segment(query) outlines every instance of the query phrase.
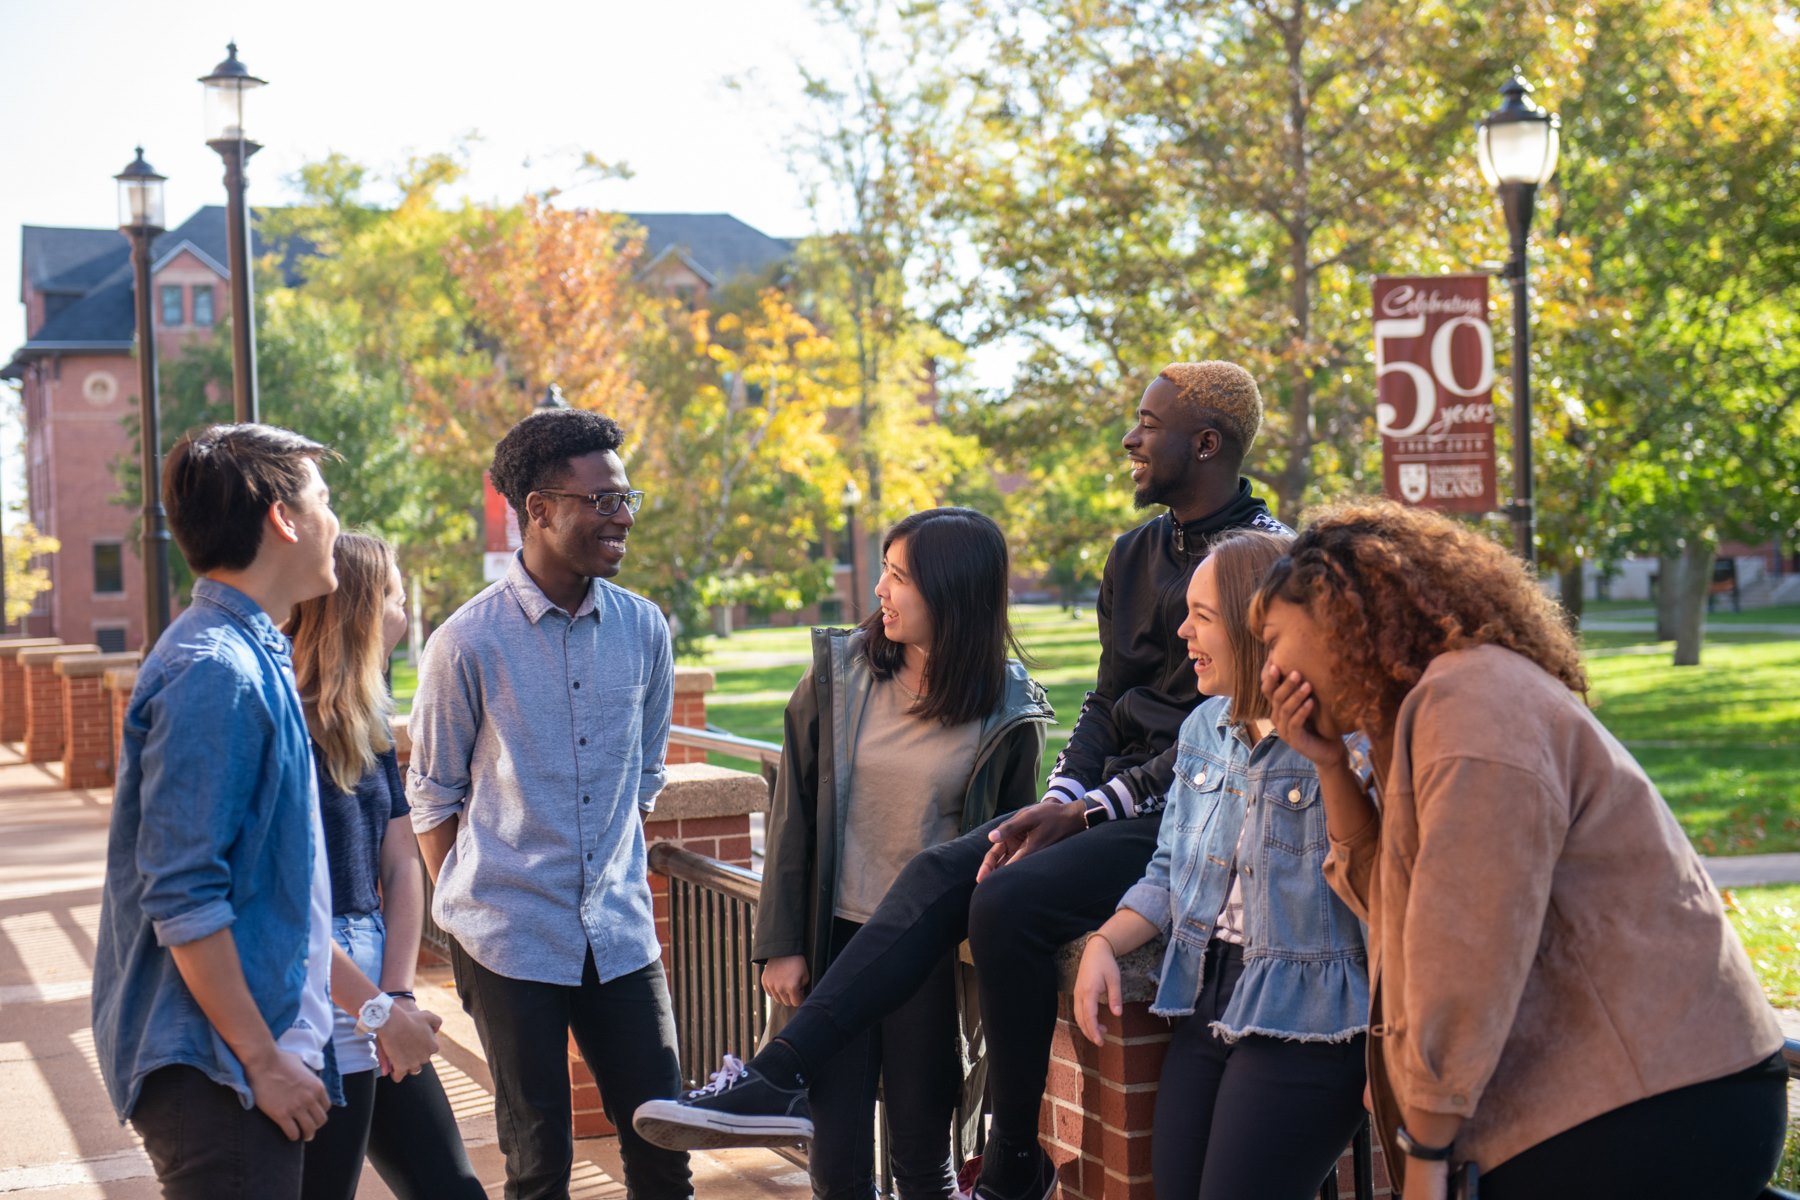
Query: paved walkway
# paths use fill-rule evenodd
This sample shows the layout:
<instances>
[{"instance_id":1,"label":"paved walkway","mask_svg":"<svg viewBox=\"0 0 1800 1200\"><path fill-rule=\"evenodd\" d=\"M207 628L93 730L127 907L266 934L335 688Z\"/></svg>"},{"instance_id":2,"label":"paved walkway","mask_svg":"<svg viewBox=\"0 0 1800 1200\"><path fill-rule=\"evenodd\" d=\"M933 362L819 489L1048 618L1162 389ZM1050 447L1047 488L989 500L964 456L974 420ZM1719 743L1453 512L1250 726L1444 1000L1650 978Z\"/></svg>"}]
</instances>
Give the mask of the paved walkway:
<instances>
[{"instance_id":1,"label":"paved walkway","mask_svg":"<svg viewBox=\"0 0 1800 1200\"><path fill-rule=\"evenodd\" d=\"M23 763L15 746L0 745L0 1197L145 1200L159 1194L150 1165L131 1129L117 1123L101 1085L89 1021L90 974L97 929L110 793L63 790L59 771ZM446 968L423 971L417 988L421 1002L446 1018L435 1068L443 1079L475 1167L492 1195L499 1196L505 1172L495 1136L491 1083L475 1032L457 1000ZM697 1194L707 1200L745 1200L808 1195L805 1172L766 1150L697 1153L693 1158ZM625 1193L614 1137L578 1140L571 1189L573 1200L623 1200ZM366 1170L358 1200L391 1200L392 1193Z\"/></svg>"}]
</instances>

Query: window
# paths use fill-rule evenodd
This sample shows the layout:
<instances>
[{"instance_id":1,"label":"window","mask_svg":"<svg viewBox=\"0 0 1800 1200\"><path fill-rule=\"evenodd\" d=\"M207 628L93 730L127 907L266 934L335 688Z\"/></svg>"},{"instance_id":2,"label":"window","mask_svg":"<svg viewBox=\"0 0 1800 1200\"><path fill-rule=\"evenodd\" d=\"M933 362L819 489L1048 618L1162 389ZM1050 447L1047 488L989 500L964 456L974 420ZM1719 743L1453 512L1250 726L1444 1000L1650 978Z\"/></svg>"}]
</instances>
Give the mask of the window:
<instances>
[{"instance_id":1,"label":"window","mask_svg":"<svg viewBox=\"0 0 1800 1200\"><path fill-rule=\"evenodd\" d=\"M209 327L214 324L214 289L209 284L192 288L192 325L199 327Z\"/></svg>"},{"instance_id":2,"label":"window","mask_svg":"<svg viewBox=\"0 0 1800 1200\"><path fill-rule=\"evenodd\" d=\"M164 327L179 326L184 323L184 312L182 290L180 285L163 285L160 289L160 322Z\"/></svg>"},{"instance_id":3,"label":"window","mask_svg":"<svg viewBox=\"0 0 1800 1200\"><path fill-rule=\"evenodd\" d=\"M100 542L93 545L94 593L99 594L115 594L124 592L122 544L117 542Z\"/></svg>"},{"instance_id":4,"label":"window","mask_svg":"<svg viewBox=\"0 0 1800 1200\"><path fill-rule=\"evenodd\" d=\"M94 641L102 653L123 653L126 649L127 629L122 626L112 626L110 627L96 627L94 634Z\"/></svg>"}]
</instances>

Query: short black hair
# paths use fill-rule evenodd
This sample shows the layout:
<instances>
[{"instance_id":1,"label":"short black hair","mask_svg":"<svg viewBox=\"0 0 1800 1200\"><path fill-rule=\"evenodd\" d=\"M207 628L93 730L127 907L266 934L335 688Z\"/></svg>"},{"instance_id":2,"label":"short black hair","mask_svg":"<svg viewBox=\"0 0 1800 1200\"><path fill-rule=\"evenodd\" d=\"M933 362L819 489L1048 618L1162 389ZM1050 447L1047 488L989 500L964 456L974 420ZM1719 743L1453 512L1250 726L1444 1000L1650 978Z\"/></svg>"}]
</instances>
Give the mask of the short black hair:
<instances>
[{"instance_id":1,"label":"short black hair","mask_svg":"<svg viewBox=\"0 0 1800 1200\"><path fill-rule=\"evenodd\" d=\"M593 453L617 451L624 441L622 428L610 418L582 409L546 409L534 412L516 424L496 445L489 476L495 489L508 500L523 531L527 523L525 499L532 492L555 485L568 471L570 459Z\"/></svg>"},{"instance_id":2,"label":"short black hair","mask_svg":"<svg viewBox=\"0 0 1800 1200\"><path fill-rule=\"evenodd\" d=\"M336 456L327 446L285 429L258 423L204 426L186 433L169 452L162 476L163 503L172 535L194 573L249 568L258 553L268 511L276 503L294 503L310 481L304 464Z\"/></svg>"}]
</instances>

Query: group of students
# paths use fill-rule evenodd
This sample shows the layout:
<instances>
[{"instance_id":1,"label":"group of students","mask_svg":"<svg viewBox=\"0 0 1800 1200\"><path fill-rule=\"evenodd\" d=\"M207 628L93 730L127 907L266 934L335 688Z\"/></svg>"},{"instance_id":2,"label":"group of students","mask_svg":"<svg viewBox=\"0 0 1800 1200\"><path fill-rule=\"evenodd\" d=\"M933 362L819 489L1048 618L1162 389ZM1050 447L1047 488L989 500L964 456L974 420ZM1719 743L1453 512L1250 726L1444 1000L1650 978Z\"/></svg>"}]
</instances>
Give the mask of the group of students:
<instances>
[{"instance_id":1,"label":"group of students","mask_svg":"<svg viewBox=\"0 0 1800 1200\"><path fill-rule=\"evenodd\" d=\"M1041 796L1037 784L1051 711L1007 624L1007 541L986 515L948 507L907 516L885 536L877 609L854 630L822 630L787 708L754 938L764 989L779 1008L763 1048L684 1095L651 908L641 819L663 785L673 672L667 626L652 604L615 585L642 496L629 487L614 422L579 410L534 413L497 445L491 478L517 514L524 540L507 573L438 628L423 654L406 779L396 769L381 667L405 623L398 570L379 539L337 532L312 441L262 426L213 426L181 440L163 473L171 529L198 576L193 603L147 656L127 714L95 976L95 1044L116 1109L140 1131L167 1196L353 1196L364 1156L401 1196L480 1195L430 1059L439 1022L410 995L425 871L493 1081L508 1198L567 1196L573 1149L565 1046L572 1033L618 1129L628 1194L646 1200L691 1197L688 1148L809 1141L813 1194L826 1200L875 1196L874 1102L886 1099L888 1156L901 1200L1048 1200L1057 1178L1037 1131L1057 1013L1059 948L1085 936L1073 998L1076 1023L1096 1042L1121 1012L1118 956L1164 939L1152 1011L1174 1023L1158 1089L1151 1154L1158 1197L1299 1199L1315 1193L1369 1108L1407 1200L1446 1197L1452 1173L1480 1172L1486 1197L1754 1197L1774 1168L1786 1118L1781 1035L1700 863L1642 771L1587 710L1578 644L1521 564L1463 525L1385 502L1332 507L1295 534L1272 517L1238 474L1263 416L1255 380L1235 364L1174 363L1146 389L1124 442L1137 504L1168 510L1115 540L1100 585L1098 674ZM950 1153L957 1111L987 1115L980 1167L959 1181Z\"/></svg>"}]
</instances>

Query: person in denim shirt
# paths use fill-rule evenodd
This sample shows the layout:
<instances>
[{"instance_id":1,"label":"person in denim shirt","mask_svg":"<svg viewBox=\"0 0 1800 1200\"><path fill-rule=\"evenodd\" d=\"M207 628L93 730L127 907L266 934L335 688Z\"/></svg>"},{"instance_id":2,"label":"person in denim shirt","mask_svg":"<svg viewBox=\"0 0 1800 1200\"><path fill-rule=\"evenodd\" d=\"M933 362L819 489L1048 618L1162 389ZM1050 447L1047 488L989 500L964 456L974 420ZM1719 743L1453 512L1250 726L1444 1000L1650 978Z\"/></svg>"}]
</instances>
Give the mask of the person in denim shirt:
<instances>
[{"instance_id":1,"label":"person in denim shirt","mask_svg":"<svg viewBox=\"0 0 1800 1200\"><path fill-rule=\"evenodd\" d=\"M1258 679L1265 657L1248 624L1249 602L1265 570L1286 551L1289 537L1246 532L1217 543L1189 583L1189 616L1181 628L1205 700L1180 729L1175 774L1156 850L1144 878L1126 892L1115 915L1087 940L1074 993L1074 1014L1084 1033L1098 1045L1105 1035L1098 1007L1120 1014L1118 957L1161 936L1168 938L1151 1013L1180 1019L1162 1067L1153 1126L1152 1166L1158 1200L1219 1200L1247 1196L1268 1200L1302 1200L1315 1194L1360 1123L1369 991L1362 927L1327 885L1322 870L1327 843L1318 775L1311 762L1275 736Z\"/></svg>"},{"instance_id":2,"label":"person in denim shirt","mask_svg":"<svg viewBox=\"0 0 1800 1200\"><path fill-rule=\"evenodd\" d=\"M317 463L325 447L283 429L242 425L208 427L184 438L171 450L162 485L174 540L198 574L190 607L171 624L144 661L124 719L123 746L109 837L92 995L94 1044L114 1110L139 1131L166 1197L298 1196L304 1147L342 1095L330 1048L332 995L367 998L376 990L331 948L328 880L315 799L311 750L285 637L274 624L296 604L335 587L331 547L339 529ZM386 1047L402 1070L412 1070L434 1050L433 1023L403 1021L410 1036Z\"/></svg>"},{"instance_id":3,"label":"person in denim shirt","mask_svg":"<svg viewBox=\"0 0 1800 1200\"><path fill-rule=\"evenodd\" d=\"M410 726L414 744L406 783L413 825L434 884L433 916L450 937L457 989L481 1039L495 1083L499 1143L506 1156L508 1200L567 1197L573 1150L567 1046L571 1033L598 1084L604 1111L618 1130L626 1187L635 1200L684 1200L692 1194L687 1154L651 1146L628 1123L641 1102L674 1094L681 1086L674 1022L653 919L642 821L663 786L673 698L673 664L668 624L654 604L609 581L621 569L642 493L632 492L618 451L624 437L616 422L589 411L550 409L517 424L496 446L490 478L517 515L524 542L504 577L465 604L438 629L425 648Z\"/></svg>"}]
</instances>

